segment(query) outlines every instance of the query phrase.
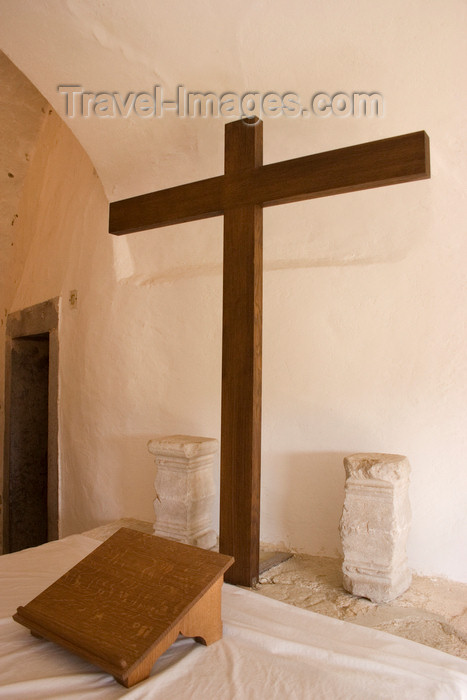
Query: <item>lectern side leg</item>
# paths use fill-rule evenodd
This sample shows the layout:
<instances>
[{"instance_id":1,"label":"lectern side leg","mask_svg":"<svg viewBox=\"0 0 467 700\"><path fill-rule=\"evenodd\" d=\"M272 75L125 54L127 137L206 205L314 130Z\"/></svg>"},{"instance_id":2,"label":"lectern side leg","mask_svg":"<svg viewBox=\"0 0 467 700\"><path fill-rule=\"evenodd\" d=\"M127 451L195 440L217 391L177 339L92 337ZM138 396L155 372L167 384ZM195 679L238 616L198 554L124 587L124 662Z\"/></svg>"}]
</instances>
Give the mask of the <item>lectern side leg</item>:
<instances>
[{"instance_id":1,"label":"lectern side leg","mask_svg":"<svg viewBox=\"0 0 467 700\"><path fill-rule=\"evenodd\" d=\"M196 641L206 645L210 645L222 638L221 599L221 594L223 579L222 576L199 601L194 605L183 619L179 628L181 633L185 636L195 638Z\"/></svg>"},{"instance_id":2,"label":"lectern side leg","mask_svg":"<svg viewBox=\"0 0 467 700\"><path fill-rule=\"evenodd\" d=\"M178 628L174 628L162 637L159 642L152 647L143 659L133 666L131 671L119 677L115 675L115 679L120 683L126 687L130 687L148 678L153 666L159 657L174 643L178 636Z\"/></svg>"}]
</instances>

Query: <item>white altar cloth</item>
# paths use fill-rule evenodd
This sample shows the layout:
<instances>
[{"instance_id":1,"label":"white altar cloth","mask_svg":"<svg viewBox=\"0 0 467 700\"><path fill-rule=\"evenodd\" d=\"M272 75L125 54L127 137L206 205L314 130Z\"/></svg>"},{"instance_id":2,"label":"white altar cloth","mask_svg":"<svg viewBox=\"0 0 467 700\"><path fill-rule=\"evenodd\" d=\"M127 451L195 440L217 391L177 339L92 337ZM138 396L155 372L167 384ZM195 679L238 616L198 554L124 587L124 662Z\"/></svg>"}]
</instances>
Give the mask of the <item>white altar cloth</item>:
<instances>
[{"instance_id":1,"label":"white altar cloth","mask_svg":"<svg viewBox=\"0 0 467 700\"><path fill-rule=\"evenodd\" d=\"M129 689L122 687L109 675L50 642L32 637L28 630L10 619L18 606L25 604L95 548L100 543L81 534L0 558L0 698L4 700L111 700L124 697L128 700L324 700L467 700L467 662L439 651L386 633L330 618L269 599L252 592L224 584L222 616L224 623L224 638L208 648L182 637L156 662L149 679Z\"/></svg>"}]
</instances>

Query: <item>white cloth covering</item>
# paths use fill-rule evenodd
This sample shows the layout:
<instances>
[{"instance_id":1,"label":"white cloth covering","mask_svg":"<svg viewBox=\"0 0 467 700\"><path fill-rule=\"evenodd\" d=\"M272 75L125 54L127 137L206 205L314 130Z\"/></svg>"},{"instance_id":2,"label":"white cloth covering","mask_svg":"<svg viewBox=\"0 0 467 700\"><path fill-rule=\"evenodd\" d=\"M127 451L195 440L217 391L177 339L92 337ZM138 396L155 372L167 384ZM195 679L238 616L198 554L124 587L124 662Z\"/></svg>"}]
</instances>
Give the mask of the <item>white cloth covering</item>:
<instances>
[{"instance_id":1,"label":"white cloth covering","mask_svg":"<svg viewBox=\"0 0 467 700\"><path fill-rule=\"evenodd\" d=\"M208 648L182 637L156 662L149 679L129 689L122 687L110 676L50 642L32 637L28 630L10 619L18 606L25 604L100 544L79 534L39 547L0 557L0 698L6 700L69 700L109 700L124 697L128 700L263 700L430 700L467 699L467 662L431 648L385 633L319 615L225 584L223 590L224 638Z\"/></svg>"}]
</instances>

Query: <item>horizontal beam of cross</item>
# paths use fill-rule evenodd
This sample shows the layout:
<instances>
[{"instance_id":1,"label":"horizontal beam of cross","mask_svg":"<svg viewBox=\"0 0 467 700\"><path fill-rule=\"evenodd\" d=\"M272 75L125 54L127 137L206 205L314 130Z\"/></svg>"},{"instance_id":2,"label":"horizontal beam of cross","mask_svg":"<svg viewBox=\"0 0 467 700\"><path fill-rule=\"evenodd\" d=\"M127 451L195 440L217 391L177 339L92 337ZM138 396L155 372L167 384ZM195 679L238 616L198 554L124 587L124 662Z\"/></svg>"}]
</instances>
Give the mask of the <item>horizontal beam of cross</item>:
<instances>
[{"instance_id":1,"label":"horizontal beam of cross","mask_svg":"<svg viewBox=\"0 0 467 700\"><path fill-rule=\"evenodd\" d=\"M424 130L412 133L275 163L215 177L138 196L116 202L110 204L109 232L118 235L222 215L226 210L239 206L253 205L269 206L423 179L430 177L429 140Z\"/></svg>"}]
</instances>

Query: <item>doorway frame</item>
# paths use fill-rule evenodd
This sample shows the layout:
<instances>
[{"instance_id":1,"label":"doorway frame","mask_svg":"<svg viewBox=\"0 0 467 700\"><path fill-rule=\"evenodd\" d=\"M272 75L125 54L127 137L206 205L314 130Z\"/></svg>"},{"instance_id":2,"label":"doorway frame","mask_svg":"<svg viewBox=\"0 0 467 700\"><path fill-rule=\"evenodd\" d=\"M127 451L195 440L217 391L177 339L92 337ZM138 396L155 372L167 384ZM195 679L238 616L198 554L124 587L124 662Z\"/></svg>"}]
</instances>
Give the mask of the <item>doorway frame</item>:
<instances>
[{"instance_id":1,"label":"doorway frame","mask_svg":"<svg viewBox=\"0 0 467 700\"><path fill-rule=\"evenodd\" d=\"M12 313L7 316L5 358L5 404L3 482L3 553L10 552L9 521L10 499L9 492L10 458L11 402L11 388L12 352L14 340L45 334L49 335L48 421L48 453L47 464L48 476L47 495L48 541L59 539L59 465L58 426L58 393L59 386L58 367L59 345L59 298L57 297L35 305Z\"/></svg>"}]
</instances>

